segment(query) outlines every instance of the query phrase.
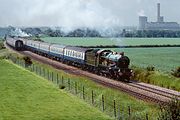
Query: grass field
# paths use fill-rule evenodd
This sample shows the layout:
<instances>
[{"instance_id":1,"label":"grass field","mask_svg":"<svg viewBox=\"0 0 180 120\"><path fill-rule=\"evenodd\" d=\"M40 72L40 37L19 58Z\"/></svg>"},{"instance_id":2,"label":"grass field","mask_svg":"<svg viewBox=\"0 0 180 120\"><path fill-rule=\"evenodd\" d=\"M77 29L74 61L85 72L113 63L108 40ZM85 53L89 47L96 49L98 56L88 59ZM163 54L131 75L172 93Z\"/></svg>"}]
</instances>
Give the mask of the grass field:
<instances>
[{"instance_id":1,"label":"grass field","mask_svg":"<svg viewBox=\"0 0 180 120\"><path fill-rule=\"evenodd\" d=\"M139 66L145 68L148 66L153 66L156 68L154 69L160 70L164 72L172 72L170 71L174 69L179 66L180 66L180 49L179 47L175 47L171 48L165 47L167 48L120 48L110 49L117 51L117 52L121 52L124 51L126 55L130 58L131 62L131 65Z\"/></svg>"},{"instance_id":2,"label":"grass field","mask_svg":"<svg viewBox=\"0 0 180 120\"><path fill-rule=\"evenodd\" d=\"M45 37L41 39L47 42L53 43L57 43L61 44L77 46L89 46L106 45L117 45L121 46L126 45L169 45L180 45L180 38L90 38L68 37Z\"/></svg>"},{"instance_id":3,"label":"grass field","mask_svg":"<svg viewBox=\"0 0 180 120\"><path fill-rule=\"evenodd\" d=\"M57 89L53 84L42 78L30 72L10 63L10 62L4 60L0 60L0 74L1 72L0 79L0 120L109 120L110 118L96 109L83 102L79 99L61 90Z\"/></svg>"}]
</instances>

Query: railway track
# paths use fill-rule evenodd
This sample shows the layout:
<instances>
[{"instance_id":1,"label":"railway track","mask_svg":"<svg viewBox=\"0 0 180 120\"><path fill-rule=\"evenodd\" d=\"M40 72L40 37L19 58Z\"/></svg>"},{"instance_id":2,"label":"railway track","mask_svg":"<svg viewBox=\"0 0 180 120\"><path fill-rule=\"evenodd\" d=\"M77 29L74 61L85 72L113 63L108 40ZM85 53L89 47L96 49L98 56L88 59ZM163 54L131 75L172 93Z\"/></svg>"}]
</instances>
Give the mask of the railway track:
<instances>
[{"instance_id":1,"label":"railway track","mask_svg":"<svg viewBox=\"0 0 180 120\"><path fill-rule=\"evenodd\" d=\"M42 63L50 65L55 68L63 70L71 74L82 75L90 78L94 81L105 86L107 86L111 88L117 89L135 97L142 100L155 103L162 104L167 104L171 99L176 97L179 101L180 99L180 92L175 91L160 87L143 83L138 83L133 81L130 83L125 83L117 81L108 78L102 77L104 76L99 76L95 74L85 71L82 70L75 67L66 65L59 62L36 54L28 51L16 51L6 45L7 48L12 50L16 52L30 57L33 59Z\"/></svg>"},{"instance_id":2,"label":"railway track","mask_svg":"<svg viewBox=\"0 0 180 120\"><path fill-rule=\"evenodd\" d=\"M180 93L176 91L171 90L157 86L152 85L144 83L129 83L129 85L142 89L143 87L144 90L158 94L168 98L173 98L174 97L180 100L179 97L180 97Z\"/></svg>"}]
</instances>

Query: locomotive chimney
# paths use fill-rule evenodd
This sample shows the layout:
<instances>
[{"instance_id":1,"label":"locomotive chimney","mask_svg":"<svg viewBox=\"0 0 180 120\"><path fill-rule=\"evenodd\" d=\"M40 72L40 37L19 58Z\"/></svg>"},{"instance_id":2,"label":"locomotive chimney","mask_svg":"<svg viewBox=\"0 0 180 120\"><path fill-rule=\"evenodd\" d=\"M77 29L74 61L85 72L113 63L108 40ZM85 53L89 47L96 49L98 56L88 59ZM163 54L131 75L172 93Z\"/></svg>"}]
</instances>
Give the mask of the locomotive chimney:
<instances>
[{"instance_id":1,"label":"locomotive chimney","mask_svg":"<svg viewBox=\"0 0 180 120\"><path fill-rule=\"evenodd\" d=\"M120 52L119 54L123 56L124 56L124 52Z\"/></svg>"}]
</instances>

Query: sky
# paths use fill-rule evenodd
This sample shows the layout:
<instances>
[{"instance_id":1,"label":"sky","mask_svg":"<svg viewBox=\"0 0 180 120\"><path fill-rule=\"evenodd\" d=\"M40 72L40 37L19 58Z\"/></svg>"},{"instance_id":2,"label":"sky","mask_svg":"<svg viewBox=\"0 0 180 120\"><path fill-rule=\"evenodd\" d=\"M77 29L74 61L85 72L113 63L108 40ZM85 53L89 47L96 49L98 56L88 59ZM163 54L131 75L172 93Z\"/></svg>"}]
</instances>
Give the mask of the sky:
<instances>
[{"instance_id":1,"label":"sky","mask_svg":"<svg viewBox=\"0 0 180 120\"><path fill-rule=\"evenodd\" d=\"M70 28L82 27L99 28L103 28L122 26L138 26L138 15L144 15L148 16L148 21L156 21L157 11L157 3L160 2L161 4L161 15L164 16L165 21L175 21L180 23L180 17L179 13L180 9L180 0L0 0L0 26L5 27L10 25L13 26L20 26L18 27L25 26L49 26L53 27L56 26Z\"/></svg>"}]
</instances>

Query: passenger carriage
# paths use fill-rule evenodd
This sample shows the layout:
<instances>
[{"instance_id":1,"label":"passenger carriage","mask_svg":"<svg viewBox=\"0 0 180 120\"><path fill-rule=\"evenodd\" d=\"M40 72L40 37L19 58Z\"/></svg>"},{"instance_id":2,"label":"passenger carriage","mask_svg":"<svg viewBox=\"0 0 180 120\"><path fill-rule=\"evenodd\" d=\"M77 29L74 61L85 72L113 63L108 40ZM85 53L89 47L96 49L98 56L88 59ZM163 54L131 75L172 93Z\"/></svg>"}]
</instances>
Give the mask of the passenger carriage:
<instances>
[{"instance_id":1,"label":"passenger carriage","mask_svg":"<svg viewBox=\"0 0 180 120\"><path fill-rule=\"evenodd\" d=\"M87 50L90 50L88 48L84 48L69 46L68 46L64 48L64 59L65 59L72 62L73 63L77 63L83 65L87 62L85 60L86 58L86 54Z\"/></svg>"},{"instance_id":2,"label":"passenger carriage","mask_svg":"<svg viewBox=\"0 0 180 120\"><path fill-rule=\"evenodd\" d=\"M63 61L64 57L64 49L66 46L65 45L53 44L50 46L50 50L49 55L53 57L54 57L54 59L61 61Z\"/></svg>"},{"instance_id":3,"label":"passenger carriage","mask_svg":"<svg viewBox=\"0 0 180 120\"><path fill-rule=\"evenodd\" d=\"M40 42L31 40L27 40L26 45L26 49L28 49L36 53L39 53Z\"/></svg>"}]
</instances>

